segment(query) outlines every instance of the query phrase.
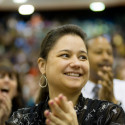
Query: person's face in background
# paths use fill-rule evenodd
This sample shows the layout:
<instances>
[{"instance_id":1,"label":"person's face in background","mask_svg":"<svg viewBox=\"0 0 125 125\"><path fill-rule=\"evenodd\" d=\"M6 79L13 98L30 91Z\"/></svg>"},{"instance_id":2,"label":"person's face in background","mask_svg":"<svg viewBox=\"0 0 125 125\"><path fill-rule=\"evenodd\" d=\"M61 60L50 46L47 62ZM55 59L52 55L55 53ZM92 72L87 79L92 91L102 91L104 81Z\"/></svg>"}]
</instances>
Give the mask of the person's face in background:
<instances>
[{"instance_id":1,"label":"person's face in background","mask_svg":"<svg viewBox=\"0 0 125 125\"><path fill-rule=\"evenodd\" d=\"M88 54L90 65L90 80L92 76L93 77L96 77L92 79L98 79L98 75L97 74L99 70L104 70L102 69L106 66L107 67L112 67L113 63L113 55L112 48L110 44L106 38L100 36L100 37L95 38L90 41L89 40L88 47Z\"/></svg>"},{"instance_id":2,"label":"person's face in background","mask_svg":"<svg viewBox=\"0 0 125 125\"><path fill-rule=\"evenodd\" d=\"M52 90L61 92L67 92L80 91L87 81L89 76L89 64L88 60L87 51L84 42L79 36L75 35L72 35L68 34L70 35L65 35L61 37L50 51L46 62L45 71L46 76L48 80L50 90Z\"/></svg>"},{"instance_id":3,"label":"person's face in background","mask_svg":"<svg viewBox=\"0 0 125 125\"><path fill-rule=\"evenodd\" d=\"M0 71L0 89L1 93L5 93L12 99L16 96L17 92L17 78L15 73L10 73L2 71Z\"/></svg>"}]
</instances>

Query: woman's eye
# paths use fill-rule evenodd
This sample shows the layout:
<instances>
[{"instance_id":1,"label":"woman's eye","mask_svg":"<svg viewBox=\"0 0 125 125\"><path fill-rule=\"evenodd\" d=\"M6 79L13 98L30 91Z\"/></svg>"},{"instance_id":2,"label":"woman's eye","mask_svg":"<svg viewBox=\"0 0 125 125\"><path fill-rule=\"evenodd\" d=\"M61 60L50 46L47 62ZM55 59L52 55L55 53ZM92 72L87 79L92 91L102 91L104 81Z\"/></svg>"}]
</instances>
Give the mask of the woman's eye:
<instances>
[{"instance_id":1,"label":"woman's eye","mask_svg":"<svg viewBox=\"0 0 125 125\"><path fill-rule=\"evenodd\" d=\"M9 74L9 77L12 81L13 79L13 75L11 74Z\"/></svg>"},{"instance_id":2,"label":"woman's eye","mask_svg":"<svg viewBox=\"0 0 125 125\"><path fill-rule=\"evenodd\" d=\"M79 57L81 60L86 60L87 58L88 57L83 55Z\"/></svg>"},{"instance_id":3,"label":"woman's eye","mask_svg":"<svg viewBox=\"0 0 125 125\"><path fill-rule=\"evenodd\" d=\"M61 57L62 57L66 58L70 56L67 54L62 54Z\"/></svg>"},{"instance_id":4,"label":"woman's eye","mask_svg":"<svg viewBox=\"0 0 125 125\"><path fill-rule=\"evenodd\" d=\"M0 74L0 78L2 78L2 74Z\"/></svg>"},{"instance_id":5,"label":"woman's eye","mask_svg":"<svg viewBox=\"0 0 125 125\"><path fill-rule=\"evenodd\" d=\"M2 73L0 73L0 78L3 78L5 75Z\"/></svg>"},{"instance_id":6,"label":"woman's eye","mask_svg":"<svg viewBox=\"0 0 125 125\"><path fill-rule=\"evenodd\" d=\"M9 78L12 80L16 79L16 76L13 74L9 74Z\"/></svg>"}]
</instances>

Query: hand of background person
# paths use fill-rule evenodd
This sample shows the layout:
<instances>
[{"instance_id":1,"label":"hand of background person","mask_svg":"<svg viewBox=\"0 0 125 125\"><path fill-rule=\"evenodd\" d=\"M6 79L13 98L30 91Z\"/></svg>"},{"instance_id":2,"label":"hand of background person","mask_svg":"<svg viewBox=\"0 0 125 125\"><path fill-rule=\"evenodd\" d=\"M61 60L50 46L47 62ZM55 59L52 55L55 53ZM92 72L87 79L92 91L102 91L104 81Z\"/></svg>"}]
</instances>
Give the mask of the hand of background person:
<instances>
[{"instance_id":1,"label":"hand of background person","mask_svg":"<svg viewBox=\"0 0 125 125\"><path fill-rule=\"evenodd\" d=\"M104 100L105 100L115 103L116 105L118 101L116 100L114 95L113 88L113 75L112 68L110 67L105 66L102 70L98 71L98 75L100 76L100 80L97 82L102 85L102 87L99 92L99 99Z\"/></svg>"},{"instance_id":2,"label":"hand of background person","mask_svg":"<svg viewBox=\"0 0 125 125\"><path fill-rule=\"evenodd\" d=\"M12 106L10 97L5 93L1 92L0 93L0 125L5 125L5 121L8 120L9 117L11 112L11 108Z\"/></svg>"},{"instance_id":3,"label":"hand of background person","mask_svg":"<svg viewBox=\"0 0 125 125\"><path fill-rule=\"evenodd\" d=\"M59 96L52 100L52 98L48 103L50 107L51 111L47 110L44 113L44 114L46 118L46 124L49 125L78 125L77 117L76 112L74 109L73 104L72 102L67 100L67 99L64 95L60 94Z\"/></svg>"}]
</instances>

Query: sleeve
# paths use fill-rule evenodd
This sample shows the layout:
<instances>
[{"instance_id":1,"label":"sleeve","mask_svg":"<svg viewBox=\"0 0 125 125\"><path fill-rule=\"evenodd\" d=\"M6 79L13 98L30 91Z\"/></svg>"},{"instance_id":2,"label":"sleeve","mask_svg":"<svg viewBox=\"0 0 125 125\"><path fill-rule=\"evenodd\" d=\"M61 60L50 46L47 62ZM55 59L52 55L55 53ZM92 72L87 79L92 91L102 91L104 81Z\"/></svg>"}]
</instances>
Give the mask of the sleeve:
<instances>
[{"instance_id":1,"label":"sleeve","mask_svg":"<svg viewBox=\"0 0 125 125\"><path fill-rule=\"evenodd\" d=\"M6 123L6 125L18 125L21 121L22 123L22 120L23 116L21 111L16 111L16 113L15 111Z\"/></svg>"},{"instance_id":2,"label":"sleeve","mask_svg":"<svg viewBox=\"0 0 125 125\"><path fill-rule=\"evenodd\" d=\"M13 113L12 115L6 123L6 125L18 125L22 124L27 120L29 120L29 108L22 108L24 109L20 109Z\"/></svg>"},{"instance_id":3,"label":"sleeve","mask_svg":"<svg viewBox=\"0 0 125 125\"><path fill-rule=\"evenodd\" d=\"M113 104L109 106L106 116L105 125L125 125L125 113L121 106L115 105Z\"/></svg>"}]
</instances>

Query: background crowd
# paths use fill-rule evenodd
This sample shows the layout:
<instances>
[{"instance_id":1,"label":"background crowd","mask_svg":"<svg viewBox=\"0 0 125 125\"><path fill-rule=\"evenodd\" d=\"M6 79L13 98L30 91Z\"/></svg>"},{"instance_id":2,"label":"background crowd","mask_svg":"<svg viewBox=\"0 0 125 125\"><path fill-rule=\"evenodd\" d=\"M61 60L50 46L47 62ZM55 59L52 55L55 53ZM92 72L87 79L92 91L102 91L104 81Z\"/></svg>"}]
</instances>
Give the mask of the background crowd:
<instances>
[{"instance_id":1,"label":"background crowd","mask_svg":"<svg viewBox=\"0 0 125 125\"><path fill-rule=\"evenodd\" d=\"M38 57L41 43L45 35L51 28L65 24L75 24L79 26L84 30L87 35L87 38L91 38L98 35L102 34L108 38L113 48L113 55L114 59L113 64L113 68L114 78L119 79L125 81L125 35L124 31L125 21L125 7L117 7L115 8L107 8L104 12L98 13L94 13L87 10L74 10L52 11L43 11L36 12L29 16L22 16L15 12L0 11L0 61L1 63L4 59L8 59L12 64L14 70L14 74L18 74L20 78L19 78L21 89L19 92L22 97L21 97L23 104L19 105L19 107L31 106L34 105L37 95L39 91L40 87L39 88L40 73L38 69L37 62ZM6 96L3 92L8 91L7 83L11 84L13 80L10 76L10 65L7 65L7 71L0 70L0 93L1 93L0 97L0 101L5 103L7 107L6 110L1 110L0 115L0 123L4 116L6 120L12 112L18 109L14 109L16 104L12 104L8 105L10 101L16 96L12 97L11 100L5 100L3 97ZM18 87L18 81L16 78L17 85ZM7 114L4 112L10 112ZM3 67L2 63L0 66ZM19 96L17 93L17 97ZM5 82L5 87L4 85ZM12 105L12 110L11 108Z\"/></svg>"},{"instance_id":2,"label":"background crowd","mask_svg":"<svg viewBox=\"0 0 125 125\"><path fill-rule=\"evenodd\" d=\"M88 38L97 35L101 34L105 34L110 40L113 47L114 60L114 72L115 78L122 79L120 80L125 80L125 36L124 32L125 14L123 13L123 9L118 8L115 8L117 9L108 10L104 13L95 15L86 11L80 10L74 11L70 11L64 12L66 11L50 12L39 12L35 13L30 16L20 16L17 13L5 12L0 13L1 18L0 19L0 59L1 61L4 56L4 58L8 58L14 65L15 70L21 74L21 78L23 89L23 95L27 102L28 99L28 105L32 105L35 98L36 94L34 94L35 90L39 88L38 86L39 78L39 72L37 67L37 63L36 61L38 57L35 55L39 55L40 45L43 38L47 31L53 27L58 26L62 24L65 24L70 23L79 25L86 33L88 37ZM114 15L110 13L112 13L113 11ZM117 10L119 9L119 13Z\"/></svg>"}]
</instances>

